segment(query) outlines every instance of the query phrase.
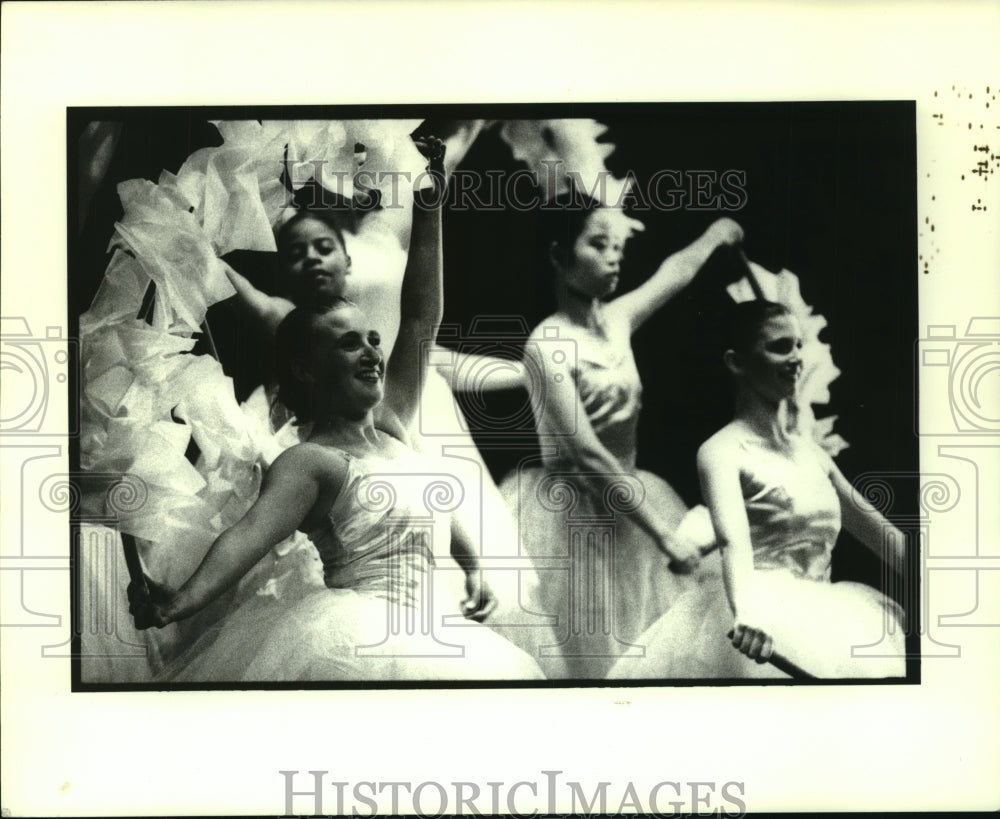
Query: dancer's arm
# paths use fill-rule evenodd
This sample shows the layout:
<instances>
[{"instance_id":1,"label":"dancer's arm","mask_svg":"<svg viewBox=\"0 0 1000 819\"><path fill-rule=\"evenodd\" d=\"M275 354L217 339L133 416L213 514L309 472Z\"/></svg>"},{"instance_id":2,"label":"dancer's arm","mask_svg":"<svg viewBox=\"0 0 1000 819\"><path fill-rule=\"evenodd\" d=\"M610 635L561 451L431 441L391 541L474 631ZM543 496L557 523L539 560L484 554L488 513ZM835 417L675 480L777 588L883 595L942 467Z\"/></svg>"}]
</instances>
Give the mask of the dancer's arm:
<instances>
[{"instance_id":1,"label":"dancer's arm","mask_svg":"<svg viewBox=\"0 0 1000 819\"><path fill-rule=\"evenodd\" d=\"M735 619L732 640L734 646L750 658L763 662L770 658L773 649L771 636L755 625L750 590L753 568L753 557L749 523L740 482L740 470L736 449L723 429L698 448L697 464L702 494L710 512L717 541L722 554L724 587Z\"/></svg>"},{"instance_id":2,"label":"dancer's arm","mask_svg":"<svg viewBox=\"0 0 1000 819\"><path fill-rule=\"evenodd\" d=\"M713 223L695 242L666 258L655 273L645 282L634 290L612 301L607 307L609 315L615 314L628 323L633 333L660 308L688 285L716 249L722 245L735 245L743 240L743 229L732 219L722 218Z\"/></svg>"},{"instance_id":3,"label":"dancer's arm","mask_svg":"<svg viewBox=\"0 0 1000 819\"><path fill-rule=\"evenodd\" d=\"M436 189L428 194L428 204L415 203L413 211L413 228L400 299L400 327L386 371L385 406L396 414L405 427L409 427L418 407L425 354L423 347L434 343L443 312L441 211L444 147L440 140L430 137L418 144L419 149L429 160L429 169L435 178Z\"/></svg>"},{"instance_id":4,"label":"dancer's arm","mask_svg":"<svg viewBox=\"0 0 1000 819\"><path fill-rule=\"evenodd\" d=\"M481 393L527 386L526 371L523 362L510 359L454 351L438 346L433 353L439 360L452 362L448 364L439 364L437 368L449 385L453 392Z\"/></svg>"},{"instance_id":5,"label":"dancer's arm","mask_svg":"<svg viewBox=\"0 0 1000 819\"><path fill-rule=\"evenodd\" d=\"M275 545L291 535L304 520L317 499L320 485L320 464L311 446L295 446L280 455L266 473L258 499L240 521L220 535L211 546L193 575L177 591L147 579L148 591L135 583L129 585L128 597L137 628L161 627L195 614L237 582Z\"/></svg>"},{"instance_id":6,"label":"dancer's arm","mask_svg":"<svg viewBox=\"0 0 1000 819\"><path fill-rule=\"evenodd\" d=\"M284 298L268 295L259 290L244 277L225 262L221 262L228 279L235 289L237 302L256 320L263 326L269 337L273 338L280 323L292 310L294 306L292 302Z\"/></svg>"},{"instance_id":7,"label":"dancer's arm","mask_svg":"<svg viewBox=\"0 0 1000 819\"><path fill-rule=\"evenodd\" d=\"M580 479L596 497L601 498L630 472L602 443L593 429L578 391L571 365L574 359L571 339L544 338L544 329L540 328L526 347L526 355L542 376L542 384L532 392L531 399L539 433L545 442L557 444L562 454L577 467ZM697 552L682 549L662 522L646 503L640 503L628 514L634 523L650 535L659 547L671 559L671 568L678 572L689 572L698 562Z\"/></svg>"},{"instance_id":8,"label":"dancer's arm","mask_svg":"<svg viewBox=\"0 0 1000 819\"><path fill-rule=\"evenodd\" d=\"M905 537L901 531L884 517L873 505L857 493L830 457L826 453L822 453L829 466L829 474L841 504L842 527L895 570L901 573L905 552Z\"/></svg>"},{"instance_id":9,"label":"dancer's arm","mask_svg":"<svg viewBox=\"0 0 1000 819\"><path fill-rule=\"evenodd\" d=\"M482 623L497 607L497 600L482 574L479 557L472 538L459 516L453 514L451 530L451 555L467 575L465 585L467 597L462 602L462 612L465 617Z\"/></svg>"},{"instance_id":10,"label":"dancer's arm","mask_svg":"<svg viewBox=\"0 0 1000 819\"><path fill-rule=\"evenodd\" d=\"M454 392L478 393L524 387L526 383L524 366L520 361L460 352L447 351L439 347L437 351L442 357L454 356L455 365L437 367ZM492 125L494 121L484 120L454 120L437 124L442 130L440 136L446 147L443 165L445 173L449 176L453 173L482 131Z\"/></svg>"}]
</instances>

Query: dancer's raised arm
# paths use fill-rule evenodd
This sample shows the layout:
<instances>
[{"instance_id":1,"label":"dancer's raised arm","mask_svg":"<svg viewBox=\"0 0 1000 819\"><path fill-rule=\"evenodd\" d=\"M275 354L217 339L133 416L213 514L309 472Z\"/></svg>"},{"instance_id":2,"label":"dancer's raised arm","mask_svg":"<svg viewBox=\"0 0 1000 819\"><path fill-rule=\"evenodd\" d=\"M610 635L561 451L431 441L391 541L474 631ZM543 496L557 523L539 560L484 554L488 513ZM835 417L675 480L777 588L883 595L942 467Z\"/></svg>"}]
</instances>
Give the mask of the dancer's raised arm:
<instances>
[{"instance_id":1,"label":"dancer's raised arm","mask_svg":"<svg viewBox=\"0 0 1000 819\"><path fill-rule=\"evenodd\" d=\"M236 291L235 300L265 331L269 338L273 338L278 326L284 318L296 306L289 300L281 297L268 295L258 289L241 274L223 261L224 272Z\"/></svg>"},{"instance_id":2,"label":"dancer's raised arm","mask_svg":"<svg viewBox=\"0 0 1000 819\"><path fill-rule=\"evenodd\" d=\"M650 278L634 290L614 300L607 307L608 314L625 321L633 333L661 307L689 284L718 246L739 244L743 238L743 230L733 219L723 218L713 223L704 234L687 247L668 256Z\"/></svg>"},{"instance_id":3,"label":"dancer's raised arm","mask_svg":"<svg viewBox=\"0 0 1000 819\"><path fill-rule=\"evenodd\" d=\"M409 426L418 408L427 348L434 344L443 312L441 207L444 191L443 163L445 151L444 144L433 136L417 143L419 149L429 160L429 171L435 181L435 189L416 193L413 214L413 230L400 299L400 328L386 370L385 406L396 414L404 426Z\"/></svg>"}]
</instances>

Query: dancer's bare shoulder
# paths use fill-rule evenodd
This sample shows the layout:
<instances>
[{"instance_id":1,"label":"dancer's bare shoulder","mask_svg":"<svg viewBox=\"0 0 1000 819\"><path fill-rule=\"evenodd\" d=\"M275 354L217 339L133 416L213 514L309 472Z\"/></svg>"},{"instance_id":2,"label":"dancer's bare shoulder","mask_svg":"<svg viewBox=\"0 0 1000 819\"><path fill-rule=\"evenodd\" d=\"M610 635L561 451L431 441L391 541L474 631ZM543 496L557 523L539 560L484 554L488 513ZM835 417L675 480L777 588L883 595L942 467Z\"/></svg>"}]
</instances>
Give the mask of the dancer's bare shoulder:
<instances>
[{"instance_id":1,"label":"dancer's bare shoulder","mask_svg":"<svg viewBox=\"0 0 1000 819\"><path fill-rule=\"evenodd\" d=\"M740 444L746 433L742 426L732 421L710 437L699 447L697 455L697 463L700 470L705 471L737 465L741 449Z\"/></svg>"},{"instance_id":2,"label":"dancer's bare shoulder","mask_svg":"<svg viewBox=\"0 0 1000 819\"><path fill-rule=\"evenodd\" d=\"M275 459L265 476L265 485L282 484L285 492L298 493L315 499L298 527L302 531L308 531L319 526L346 484L349 466L349 455L336 447L312 442L304 442L290 447Z\"/></svg>"},{"instance_id":3,"label":"dancer's bare shoulder","mask_svg":"<svg viewBox=\"0 0 1000 819\"><path fill-rule=\"evenodd\" d=\"M525 348L525 357L535 359L535 363L544 370L558 371L567 368L571 368L576 359L576 349L580 329L567 317L559 313L554 313L538 324L529 335Z\"/></svg>"},{"instance_id":4,"label":"dancer's bare shoulder","mask_svg":"<svg viewBox=\"0 0 1000 819\"><path fill-rule=\"evenodd\" d=\"M311 442L304 442L295 445L284 451L273 461L265 476L266 481L287 481L293 484L307 484L316 485L321 492L330 488L339 488L346 477L349 461L349 457L344 451L332 446Z\"/></svg>"}]
</instances>

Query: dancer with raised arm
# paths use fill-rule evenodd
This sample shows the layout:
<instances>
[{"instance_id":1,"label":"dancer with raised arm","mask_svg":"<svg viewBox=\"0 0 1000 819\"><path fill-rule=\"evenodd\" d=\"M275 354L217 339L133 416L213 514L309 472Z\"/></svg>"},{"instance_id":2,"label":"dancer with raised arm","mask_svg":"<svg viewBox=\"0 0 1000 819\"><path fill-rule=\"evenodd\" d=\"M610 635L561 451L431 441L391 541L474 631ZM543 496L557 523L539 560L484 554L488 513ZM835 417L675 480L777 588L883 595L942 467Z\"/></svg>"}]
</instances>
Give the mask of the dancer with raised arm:
<instances>
[{"instance_id":1,"label":"dancer with raised arm","mask_svg":"<svg viewBox=\"0 0 1000 819\"><path fill-rule=\"evenodd\" d=\"M266 338L271 338L282 319L297 306L325 305L340 297L351 298L381 330L382 344L387 356L393 352L399 325L399 290L412 229L406 219L411 200L403 194L393 206L362 214L353 230L344 230L344 209L303 208L296 211L276 229L277 259L277 293L265 295L229 265L225 271L237 294L236 303L242 306ZM538 579L527 566L508 571L505 561L517 556L517 531L509 512L470 434L452 392L494 390L524 385L522 364L505 359L490 359L449 351L441 358L454 361L454 366L425 369L419 407L408 432L413 448L440 461L440 469L461 475L467 489L465 502L454 512L457 523L481 547L486 569L498 594L498 609L488 625L536 657L540 645L549 644L555 639L544 618L523 609L519 600L534 593ZM480 131L482 121L452 122L444 173L451 171ZM542 661L547 674L559 677L564 670L557 656ZM286 447L295 437L284 433L279 439ZM502 570L489 572L495 564Z\"/></svg>"},{"instance_id":2,"label":"dancer with raised arm","mask_svg":"<svg viewBox=\"0 0 1000 819\"><path fill-rule=\"evenodd\" d=\"M574 192L560 201L561 207L542 209L549 223L546 253L554 273L558 310L535 329L526 348L526 361L544 375L545 390L531 396L544 466L524 466L505 480L500 488L518 516L520 543L540 573L536 607L559 620L556 629L570 678L603 678L619 655L634 656L642 652L629 644L660 615L693 579L701 555L672 537L687 507L663 479L636 468L636 435L642 388L631 349L631 335L672 297L685 288L717 247L741 241L742 229L730 219L719 219L696 242L667 258L649 280L625 295L608 301L617 288L624 245L630 231L625 214ZM614 522L614 544L609 544L608 520Z\"/></svg>"},{"instance_id":3,"label":"dancer with raised arm","mask_svg":"<svg viewBox=\"0 0 1000 819\"><path fill-rule=\"evenodd\" d=\"M296 308L282 320L277 333L280 398L310 430L307 440L282 452L267 471L259 497L243 518L215 541L194 574L176 591L147 579L129 585L130 608L138 628L159 627L192 615L232 586L274 546L297 530L308 533L322 563L322 575L306 570L276 597L250 599L229 613L166 670L165 678L194 681L539 678L542 672L528 656L485 627L461 628L462 650L435 644L434 624L444 612L434 609L435 552L451 533L450 514L442 512L441 485L433 465L410 447L407 431L417 410L422 373L421 343L434 339L442 307L440 211L415 207L414 234L404 277L396 345L386 365L378 329L356 305L333 295L323 310ZM322 224L305 221L287 244L312 272L313 283L333 278L348 265L338 238ZM496 603L479 570L477 550L459 531L451 540L451 553L466 575L466 597L460 612L470 620L483 621ZM425 146L439 179L444 146L430 138ZM401 622L417 627L393 630ZM323 258L322 270L310 260Z\"/></svg>"},{"instance_id":4,"label":"dancer with raised arm","mask_svg":"<svg viewBox=\"0 0 1000 819\"><path fill-rule=\"evenodd\" d=\"M904 535L852 489L829 455L809 436L798 433L795 424L796 386L802 371L802 333L797 321L785 306L759 299L735 305L726 328L728 339L723 359L737 386L735 419L701 445L698 455L699 477L723 559L723 576L687 593L638 640L647 646L647 657L636 663L617 663L611 678L787 678L787 673L767 661L777 654L811 677L830 678L903 676L905 655L900 608L874 588L856 582L830 582L831 555L841 526L900 572L904 554Z\"/></svg>"}]
</instances>

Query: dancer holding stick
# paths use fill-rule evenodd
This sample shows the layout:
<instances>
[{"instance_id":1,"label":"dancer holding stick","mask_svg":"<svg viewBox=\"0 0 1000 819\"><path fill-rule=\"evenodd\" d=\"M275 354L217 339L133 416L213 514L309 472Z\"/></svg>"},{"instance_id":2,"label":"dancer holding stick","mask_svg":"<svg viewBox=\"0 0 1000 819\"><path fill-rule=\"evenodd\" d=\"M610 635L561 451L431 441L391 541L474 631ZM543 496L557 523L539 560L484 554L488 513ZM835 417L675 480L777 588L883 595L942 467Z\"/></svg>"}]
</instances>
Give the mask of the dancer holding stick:
<instances>
[{"instance_id":1,"label":"dancer holding stick","mask_svg":"<svg viewBox=\"0 0 1000 819\"><path fill-rule=\"evenodd\" d=\"M404 277L398 338L387 366L378 334L360 308L341 298L321 312L298 307L282 321L277 334L280 396L301 422L312 424L308 439L280 454L268 471L259 497L244 517L215 541L195 573L176 591L149 580L129 586L130 608L138 628L159 627L192 615L239 580L270 549L297 529L309 535L323 564L324 586L303 585L270 601L250 600L231 612L170 667L164 676L179 680L531 679L542 675L530 657L485 628L463 629L464 651L447 653L434 643L432 629L412 628L386 642L386 628L401 623L431 625L434 550L452 527L449 513L441 513L433 466L409 447L407 429L416 412L422 373L421 343L434 337L441 315L440 212L415 208L414 240ZM476 550L459 529L452 531L451 553L466 575L467 596L461 611L471 621L483 621L496 603L481 575ZM443 145L430 138L425 148L439 180ZM325 243L326 235L308 238L305 258L319 253L313 242ZM427 510L436 511L428 525Z\"/></svg>"},{"instance_id":2,"label":"dancer holding stick","mask_svg":"<svg viewBox=\"0 0 1000 819\"><path fill-rule=\"evenodd\" d=\"M870 504L856 495L829 455L795 427L796 386L802 371L802 332L793 314L782 304L757 299L734 305L725 329L728 335L724 361L736 384L736 417L701 446L698 455L699 477L723 559L723 577L689 592L638 640L648 648L645 659L618 662L610 678L735 678L788 677L790 668L767 662L776 654L815 678L898 677L905 673L901 609L877 590L856 582L830 582L831 555L841 526L899 571L902 567L905 537Z\"/></svg>"},{"instance_id":3,"label":"dancer holding stick","mask_svg":"<svg viewBox=\"0 0 1000 819\"><path fill-rule=\"evenodd\" d=\"M662 478L636 468L638 418L642 388L632 353L631 336L661 307L690 283L715 249L741 240L743 230L731 219L716 220L694 243L668 257L647 281L626 294L610 300L617 287L625 242L631 230L628 218L618 209L604 206L576 191L542 210L549 223L545 253L554 274L558 311L538 325L527 345L526 360L543 375L546 389L532 394L534 414L543 454L543 467L525 465L500 486L511 508L517 510L521 548L533 559L540 578L536 607L560 619L557 631L570 678L603 678L620 653L636 651L630 644L696 579L680 576L694 572L702 555L673 536L686 508L679 496ZM614 523L614 543L609 545L608 520Z\"/></svg>"}]
</instances>

